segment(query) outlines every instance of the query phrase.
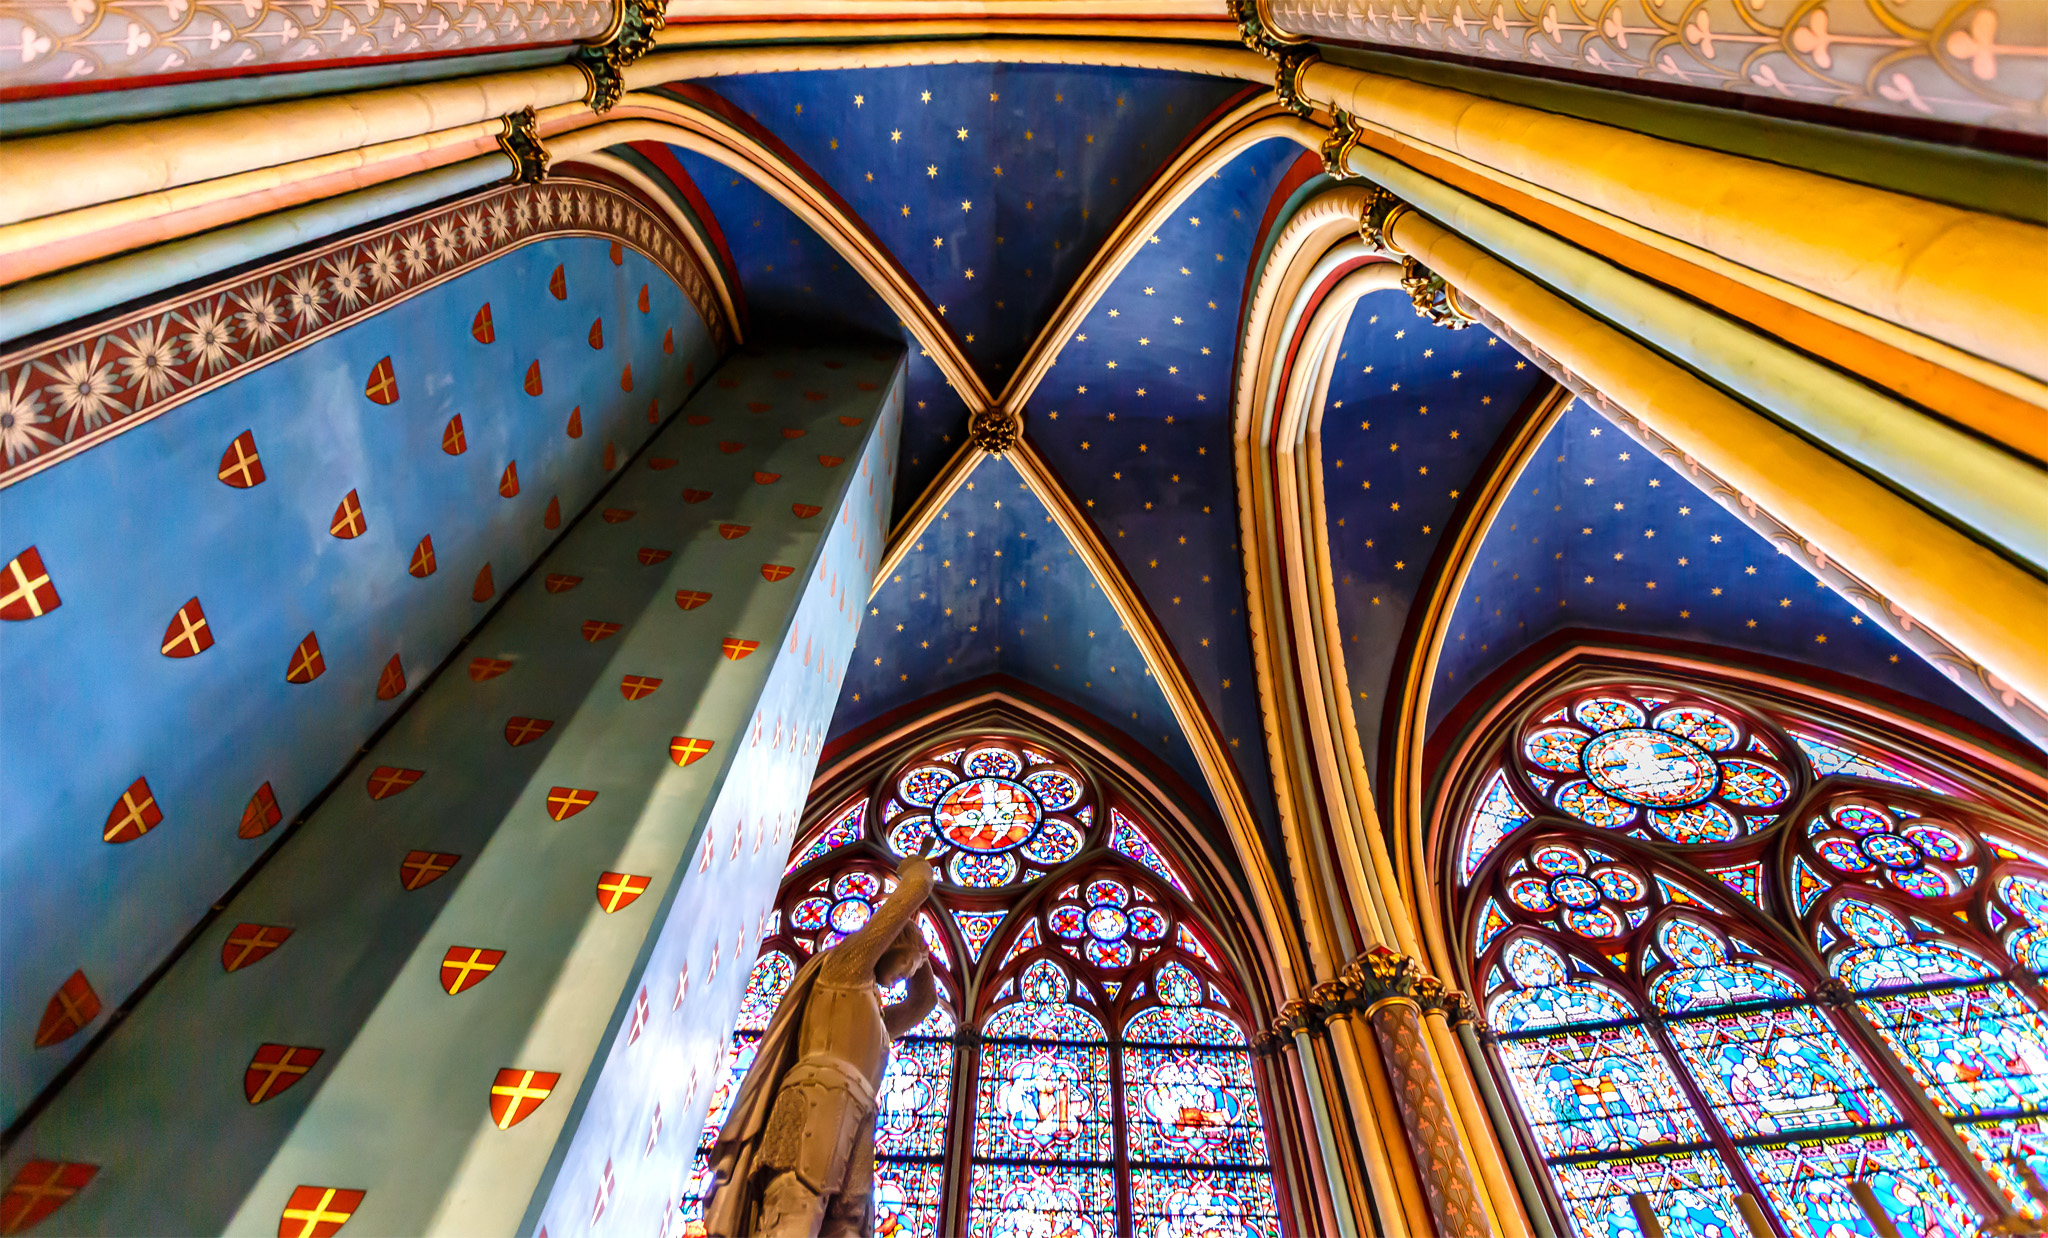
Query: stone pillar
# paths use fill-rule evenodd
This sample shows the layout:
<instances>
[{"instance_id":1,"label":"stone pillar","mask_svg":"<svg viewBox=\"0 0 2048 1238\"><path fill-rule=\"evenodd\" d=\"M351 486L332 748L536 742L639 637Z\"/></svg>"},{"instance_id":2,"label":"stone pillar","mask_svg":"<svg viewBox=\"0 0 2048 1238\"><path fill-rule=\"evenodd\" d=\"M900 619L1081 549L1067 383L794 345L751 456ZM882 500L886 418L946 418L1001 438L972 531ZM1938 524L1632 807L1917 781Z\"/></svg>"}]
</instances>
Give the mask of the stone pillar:
<instances>
[{"instance_id":1,"label":"stone pillar","mask_svg":"<svg viewBox=\"0 0 2048 1238\"><path fill-rule=\"evenodd\" d=\"M884 537L902 398L901 354L825 349L736 357L683 409L481 626L275 857L246 882L10 1149L0 1175L43 1161L86 1177L48 1227L65 1233L456 1234L663 1232L686 1172L731 1024L814 769Z\"/></svg>"}]
</instances>

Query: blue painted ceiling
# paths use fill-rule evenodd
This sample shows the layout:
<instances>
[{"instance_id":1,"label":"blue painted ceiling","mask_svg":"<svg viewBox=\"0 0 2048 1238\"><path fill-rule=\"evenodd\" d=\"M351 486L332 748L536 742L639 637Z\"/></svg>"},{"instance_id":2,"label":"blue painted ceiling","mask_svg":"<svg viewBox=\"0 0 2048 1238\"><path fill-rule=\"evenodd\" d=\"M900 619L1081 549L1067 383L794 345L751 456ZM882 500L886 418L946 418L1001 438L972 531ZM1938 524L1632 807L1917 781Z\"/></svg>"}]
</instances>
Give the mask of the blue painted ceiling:
<instances>
[{"instance_id":1,"label":"blue painted ceiling","mask_svg":"<svg viewBox=\"0 0 2048 1238\"><path fill-rule=\"evenodd\" d=\"M1322 427L1322 456L1330 548L1352 705L1365 753L1374 755L1398 649L1413 601L1451 518L1514 412L1550 381L1509 346L1484 330L1444 331L1415 316L1406 292L1390 290L1369 295L1356 305L1330 384Z\"/></svg>"},{"instance_id":2,"label":"blue painted ceiling","mask_svg":"<svg viewBox=\"0 0 2048 1238\"><path fill-rule=\"evenodd\" d=\"M1563 628L1587 628L1668 638L1785 658L1853 677L1960 714L2002 734L2009 731L1962 690L1670 467L1596 412L1574 403L1546 436L1487 534L1456 606L1432 693L1431 726L1476 682L1529 644Z\"/></svg>"},{"instance_id":3,"label":"blue painted ceiling","mask_svg":"<svg viewBox=\"0 0 2048 1238\"><path fill-rule=\"evenodd\" d=\"M988 386L998 390L1116 220L1166 159L1223 105L1245 92L1237 81L1123 69L966 65L716 78L701 82L782 142L844 200L935 305ZM1028 434L1088 513L1160 622L1215 719L1267 830L1276 830L1244 606L1229 440L1229 386L1241 300L1260 225L1277 185L1303 152L1289 143L1267 142L1245 153L1194 194L1131 265L1063 353L1027 409ZM787 210L722 165L677 151L730 243L745 291L752 339L824 334L885 334L909 345L912 361L894 510L900 518L964 441L966 409L936 367L843 261ZM1153 745L1168 732L1183 775L1202 782L1134 648L1120 632L1116 679L1079 656L1028 640L975 655L980 601L891 617L886 589L862 637L900 621L923 642L959 644L951 662L927 658L922 676L898 667L893 691L867 681L875 652L852 672L839 729L950 684L1001 669L1079 701ZM1102 614L1067 626L1100 633L1118 626L1096 590ZM1076 590L1095 591L1094 581L1065 550Z\"/></svg>"},{"instance_id":4,"label":"blue painted ceiling","mask_svg":"<svg viewBox=\"0 0 2048 1238\"><path fill-rule=\"evenodd\" d=\"M1193 786L1205 786L1200 770L1139 650L1083 561L1010 463L1000 457L987 457L939 513L869 603L832 725L833 737L948 685L1001 672L1045 688L1118 726L1168 762Z\"/></svg>"}]
</instances>

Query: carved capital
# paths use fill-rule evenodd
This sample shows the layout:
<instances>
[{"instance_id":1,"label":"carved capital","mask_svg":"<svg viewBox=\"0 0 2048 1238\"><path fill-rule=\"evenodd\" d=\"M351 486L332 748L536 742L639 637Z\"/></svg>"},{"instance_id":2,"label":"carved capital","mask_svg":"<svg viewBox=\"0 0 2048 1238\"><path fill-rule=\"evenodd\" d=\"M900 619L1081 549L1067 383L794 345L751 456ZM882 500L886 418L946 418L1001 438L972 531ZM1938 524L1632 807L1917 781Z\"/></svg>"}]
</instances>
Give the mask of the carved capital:
<instances>
[{"instance_id":1,"label":"carved capital","mask_svg":"<svg viewBox=\"0 0 2048 1238\"><path fill-rule=\"evenodd\" d=\"M1306 69L1321 58L1312 48L1288 47L1278 51L1274 91L1279 101L1286 110L1299 117L1308 118L1313 108L1300 92L1300 80Z\"/></svg>"},{"instance_id":2,"label":"carved capital","mask_svg":"<svg viewBox=\"0 0 2048 1238\"><path fill-rule=\"evenodd\" d=\"M573 62L586 79L585 103L594 111L602 113L615 107L624 93L623 69L648 53L655 46L655 34L665 27L665 0L614 0L615 10L613 26L604 37L579 47Z\"/></svg>"},{"instance_id":3,"label":"carved capital","mask_svg":"<svg viewBox=\"0 0 2048 1238\"><path fill-rule=\"evenodd\" d=\"M1268 57L1277 59L1282 48L1289 43L1300 41L1283 35L1270 23L1257 0L1227 0L1229 11L1238 28L1240 38L1248 48Z\"/></svg>"},{"instance_id":4,"label":"carved capital","mask_svg":"<svg viewBox=\"0 0 2048 1238\"><path fill-rule=\"evenodd\" d=\"M1399 253L1391 238L1390 230L1396 217L1412 208L1383 187L1375 186L1359 225L1359 237L1373 251L1385 253Z\"/></svg>"},{"instance_id":5,"label":"carved capital","mask_svg":"<svg viewBox=\"0 0 2048 1238\"><path fill-rule=\"evenodd\" d=\"M1297 1032L1306 1031L1313 1034L1322 1031L1325 1023L1324 1013L1318 1005L1310 1001L1296 998L1282 1005L1272 1029L1276 1035L1290 1038Z\"/></svg>"},{"instance_id":6,"label":"carved capital","mask_svg":"<svg viewBox=\"0 0 2048 1238\"><path fill-rule=\"evenodd\" d=\"M1401 285L1409 294L1418 315L1441 327L1454 330L1461 330L1473 324L1478 319L1463 306L1455 289L1440 276L1411 257L1404 257Z\"/></svg>"},{"instance_id":7,"label":"carved capital","mask_svg":"<svg viewBox=\"0 0 2048 1238\"><path fill-rule=\"evenodd\" d=\"M1359 144L1360 134L1352 115L1340 109L1333 109L1333 121L1331 131L1319 147L1325 173L1337 180L1358 179L1358 174L1351 171L1348 163L1351 152Z\"/></svg>"},{"instance_id":8,"label":"carved capital","mask_svg":"<svg viewBox=\"0 0 2048 1238\"><path fill-rule=\"evenodd\" d=\"M973 446L989 454L1000 455L1015 447L1019 436L1019 424L1017 415L1005 409L987 409L972 415L968 430L968 437Z\"/></svg>"},{"instance_id":9,"label":"carved capital","mask_svg":"<svg viewBox=\"0 0 2048 1238\"><path fill-rule=\"evenodd\" d=\"M547 176L551 158L537 131L537 114L531 105L503 117L503 129L497 138L498 146L512 162L513 168L505 183L512 184L531 184L540 182Z\"/></svg>"},{"instance_id":10,"label":"carved capital","mask_svg":"<svg viewBox=\"0 0 2048 1238\"><path fill-rule=\"evenodd\" d=\"M1424 979L1419 963L1413 959L1380 946L1353 960L1344 971L1357 995L1357 1000L1368 1007L1388 998L1411 998L1420 979Z\"/></svg>"}]
</instances>

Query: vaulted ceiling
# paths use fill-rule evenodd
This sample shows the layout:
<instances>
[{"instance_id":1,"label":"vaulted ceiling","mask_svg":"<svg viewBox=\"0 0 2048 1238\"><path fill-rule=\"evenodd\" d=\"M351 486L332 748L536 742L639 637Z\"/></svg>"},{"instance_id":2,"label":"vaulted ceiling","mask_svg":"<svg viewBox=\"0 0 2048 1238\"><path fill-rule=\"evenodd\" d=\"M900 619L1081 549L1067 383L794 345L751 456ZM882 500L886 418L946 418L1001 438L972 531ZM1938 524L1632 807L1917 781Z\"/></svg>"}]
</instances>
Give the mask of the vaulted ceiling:
<instances>
[{"instance_id":1,"label":"vaulted ceiling","mask_svg":"<svg viewBox=\"0 0 2048 1238\"><path fill-rule=\"evenodd\" d=\"M1040 493L1003 459L948 471L965 442L969 410L931 346L813 227L733 168L676 147L664 155L715 233L740 289L750 340L885 337L910 347L910 374L894 509L899 521L939 484L939 498L872 600L833 728L839 735L950 686L1001 672L1063 696L1144 744L1201 787L1200 759L1108 592L1128 585L1208 716L1263 831L1280 853L1246 603L1232 437L1232 393L1247 289L1290 196L1316 188L1319 161L1286 139L1252 144L1194 189L1055 341L1039 337L1126 211L1178 150L1253 92L1236 80L1112 67L963 64L736 76L673 84L666 91L743 129L847 213L912 293L928 301L944 343L988 393L1019 394L1015 376L1036 342L1052 361L1017 404L1055 497ZM1958 688L1594 411L1570 406L1521 460L1502 443L1555 389L1536 367L1484 327L1448 332L1417 318L1402 291L1371 293L1353 312L1326 397L1320 441L1332 575L1351 703L1369 765L1375 763L1406 656L1421 656L1418 601L1447 572L1448 532L1474 517L1475 494L1501 469L1517 476L1459 577L1429 673L1429 727L1452 715L1470 690L1535 644L1565 631L1736 650L1866 682L2002 730ZM1047 499L1071 505L1109 556L1115 579L1098 579L1053 518Z\"/></svg>"}]
</instances>

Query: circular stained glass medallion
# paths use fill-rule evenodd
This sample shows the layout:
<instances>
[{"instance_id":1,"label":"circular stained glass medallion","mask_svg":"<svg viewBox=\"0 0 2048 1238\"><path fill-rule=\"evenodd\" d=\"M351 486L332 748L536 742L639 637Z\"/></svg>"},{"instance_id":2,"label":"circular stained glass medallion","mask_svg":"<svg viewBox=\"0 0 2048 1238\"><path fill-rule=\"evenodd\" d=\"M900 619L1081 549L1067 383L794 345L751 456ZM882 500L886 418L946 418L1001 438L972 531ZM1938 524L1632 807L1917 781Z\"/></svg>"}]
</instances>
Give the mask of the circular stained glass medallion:
<instances>
[{"instance_id":1,"label":"circular stained glass medallion","mask_svg":"<svg viewBox=\"0 0 2048 1238\"><path fill-rule=\"evenodd\" d=\"M1681 807L1699 803L1714 793L1720 776L1715 759L1700 746L1683 736L1641 727L1630 727L1597 734L1586 743L1582 753L1583 771L1600 790L1627 803L1652 807Z\"/></svg>"},{"instance_id":2,"label":"circular stained glass medallion","mask_svg":"<svg viewBox=\"0 0 2048 1238\"><path fill-rule=\"evenodd\" d=\"M943 837L965 850L980 852L1000 851L1014 846L1030 835L1038 820L1038 807L1028 791L1021 785L1003 778L985 777L968 779L947 790L932 811Z\"/></svg>"}]
</instances>

